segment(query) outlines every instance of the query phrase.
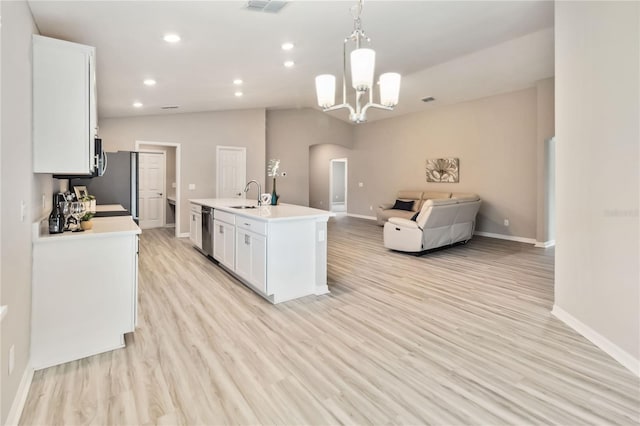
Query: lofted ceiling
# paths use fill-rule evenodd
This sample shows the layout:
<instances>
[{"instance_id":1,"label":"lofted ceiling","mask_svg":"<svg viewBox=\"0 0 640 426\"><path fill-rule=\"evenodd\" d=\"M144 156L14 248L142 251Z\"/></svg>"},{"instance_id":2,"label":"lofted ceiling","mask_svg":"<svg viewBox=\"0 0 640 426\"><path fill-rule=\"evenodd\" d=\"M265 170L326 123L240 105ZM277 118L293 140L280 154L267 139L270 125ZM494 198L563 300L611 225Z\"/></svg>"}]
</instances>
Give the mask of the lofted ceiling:
<instances>
[{"instance_id":1,"label":"lofted ceiling","mask_svg":"<svg viewBox=\"0 0 640 426\"><path fill-rule=\"evenodd\" d=\"M277 14L246 10L247 1L28 1L40 34L96 47L99 117L114 117L257 108L274 109L316 107L314 77L319 73L334 73L340 78L342 66L342 41L352 30L351 1L291 1ZM376 51L376 74L395 70L403 75L400 103L394 112L372 111L369 118L373 120L529 87L538 80L553 76L553 1L381 1L365 1L362 16L362 25ZM174 45L163 42L163 34L177 32L182 40ZM237 78L243 79L242 97L235 97L236 88L232 81ZM286 53L279 46L288 40L296 46ZM157 85L149 88L141 83L147 78L156 79ZM420 101L428 95L437 100L428 105ZM283 67L284 60L296 61L292 69ZM166 105L180 105L179 109L161 110ZM132 108L133 101L143 102L143 108ZM334 112L335 117L346 119L346 112Z\"/></svg>"}]
</instances>

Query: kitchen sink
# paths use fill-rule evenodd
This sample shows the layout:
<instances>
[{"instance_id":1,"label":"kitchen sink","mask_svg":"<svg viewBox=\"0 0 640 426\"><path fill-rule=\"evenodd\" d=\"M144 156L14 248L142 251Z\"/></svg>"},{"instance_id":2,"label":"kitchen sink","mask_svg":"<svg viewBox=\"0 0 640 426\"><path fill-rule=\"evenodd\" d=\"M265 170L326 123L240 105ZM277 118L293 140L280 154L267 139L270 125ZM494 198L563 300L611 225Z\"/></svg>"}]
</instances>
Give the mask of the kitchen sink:
<instances>
[{"instance_id":1,"label":"kitchen sink","mask_svg":"<svg viewBox=\"0 0 640 426\"><path fill-rule=\"evenodd\" d=\"M239 206L231 206L231 208L238 209L254 209L258 207L256 206L241 205Z\"/></svg>"}]
</instances>

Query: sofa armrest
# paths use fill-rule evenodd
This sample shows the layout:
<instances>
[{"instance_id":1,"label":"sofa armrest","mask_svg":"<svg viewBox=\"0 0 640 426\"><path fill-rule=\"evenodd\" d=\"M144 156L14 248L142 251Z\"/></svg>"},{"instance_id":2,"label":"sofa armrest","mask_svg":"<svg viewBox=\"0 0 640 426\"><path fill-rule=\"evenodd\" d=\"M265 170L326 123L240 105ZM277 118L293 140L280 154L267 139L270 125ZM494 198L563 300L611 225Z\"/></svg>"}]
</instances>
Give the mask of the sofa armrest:
<instances>
[{"instance_id":1,"label":"sofa armrest","mask_svg":"<svg viewBox=\"0 0 640 426\"><path fill-rule=\"evenodd\" d=\"M419 229L419 228L418 224L414 221L408 219L397 217L391 217L388 221L396 226L407 229Z\"/></svg>"},{"instance_id":2,"label":"sofa armrest","mask_svg":"<svg viewBox=\"0 0 640 426\"><path fill-rule=\"evenodd\" d=\"M380 204L378 207L383 210L391 209L392 208L394 204L390 203L383 203L385 204Z\"/></svg>"}]
</instances>

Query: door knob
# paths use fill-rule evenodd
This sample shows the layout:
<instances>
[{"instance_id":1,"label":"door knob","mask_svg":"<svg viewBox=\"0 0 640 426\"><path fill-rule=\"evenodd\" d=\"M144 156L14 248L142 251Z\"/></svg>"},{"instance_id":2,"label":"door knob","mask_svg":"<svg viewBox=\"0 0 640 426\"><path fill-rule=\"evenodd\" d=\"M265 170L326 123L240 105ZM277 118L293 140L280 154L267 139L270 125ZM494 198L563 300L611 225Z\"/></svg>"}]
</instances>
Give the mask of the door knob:
<instances>
[{"instance_id":1,"label":"door knob","mask_svg":"<svg viewBox=\"0 0 640 426\"><path fill-rule=\"evenodd\" d=\"M235 195L241 196L243 194L240 192Z\"/></svg>"},{"instance_id":2,"label":"door knob","mask_svg":"<svg viewBox=\"0 0 640 426\"><path fill-rule=\"evenodd\" d=\"M160 192L156 193L160 196L161 196L164 194Z\"/></svg>"}]
</instances>

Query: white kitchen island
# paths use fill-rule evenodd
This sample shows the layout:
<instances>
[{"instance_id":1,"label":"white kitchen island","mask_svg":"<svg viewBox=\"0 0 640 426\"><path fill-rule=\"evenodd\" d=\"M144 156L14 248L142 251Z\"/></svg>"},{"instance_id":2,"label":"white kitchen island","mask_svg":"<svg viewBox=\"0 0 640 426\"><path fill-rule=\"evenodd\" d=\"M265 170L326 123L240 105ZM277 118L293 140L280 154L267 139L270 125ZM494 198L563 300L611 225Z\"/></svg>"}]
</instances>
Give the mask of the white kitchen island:
<instances>
[{"instance_id":1,"label":"white kitchen island","mask_svg":"<svg viewBox=\"0 0 640 426\"><path fill-rule=\"evenodd\" d=\"M142 232L130 216L93 218L93 230L50 235L47 231L47 220L34 223L33 242L32 310L31 361L33 368L37 370L119 348L124 347L124 334L134 331L137 320L138 235ZM125 210L118 206L112 206L100 210L118 211Z\"/></svg>"},{"instance_id":2,"label":"white kitchen island","mask_svg":"<svg viewBox=\"0 0 640 426\"><path fill-rule=\"evenodd\" d=\"M287 204L256 206L258 202L241 199L191 199L190 203L213 208L213 227L212 231L214 259L243 283L274 304L310 295L319 295L329 293L327 285L327 220L334 214L327 211L301 206ZM238 206L253 207L243 209Z\"/></svg>"}]
</instances>

